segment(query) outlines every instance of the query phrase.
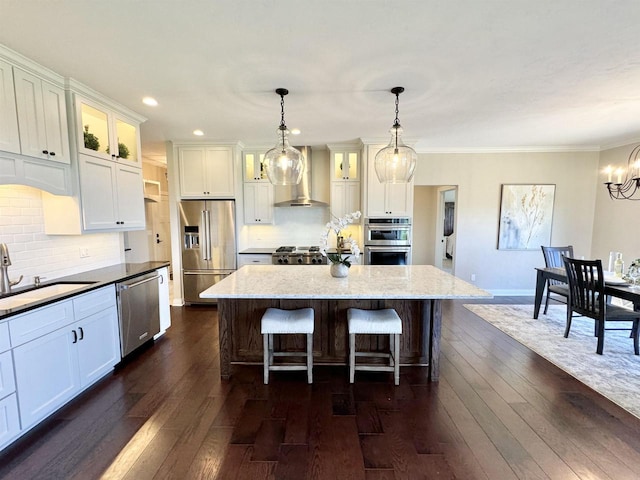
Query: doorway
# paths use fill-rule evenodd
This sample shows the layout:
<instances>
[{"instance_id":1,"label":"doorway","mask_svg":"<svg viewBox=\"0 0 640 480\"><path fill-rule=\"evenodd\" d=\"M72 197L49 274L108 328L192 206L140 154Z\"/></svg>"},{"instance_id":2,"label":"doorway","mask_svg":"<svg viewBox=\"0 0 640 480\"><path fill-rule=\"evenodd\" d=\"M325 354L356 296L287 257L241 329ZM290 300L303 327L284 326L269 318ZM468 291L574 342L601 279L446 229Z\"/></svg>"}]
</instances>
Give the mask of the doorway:
<instances>
[{"instance_id":1,"label":"doorway","mask_svg":"<svg viewBox=\"0 0 640 480\"><path fill-rule=\"evenodd\" d=\"M455 229L457 214L456 207L457 187L449 185L439 186L414 186L414 206L412 252L412 263L432 265L449 273L453 273L455 269Z\"/></svg>"},{"instance_id":2,"label":"doorway","mask_svg":"<svg viewBox=\"0 0 640 480\"><path fill-rule=\"evenodd\" d=\"M436 226L436 240L439 250L437 253L436 266L451 274L454 272L454 266L456 239L455 223L457 187L444 187L439 189L438 202L438 218Z\"/></svg>"}]
</instances>

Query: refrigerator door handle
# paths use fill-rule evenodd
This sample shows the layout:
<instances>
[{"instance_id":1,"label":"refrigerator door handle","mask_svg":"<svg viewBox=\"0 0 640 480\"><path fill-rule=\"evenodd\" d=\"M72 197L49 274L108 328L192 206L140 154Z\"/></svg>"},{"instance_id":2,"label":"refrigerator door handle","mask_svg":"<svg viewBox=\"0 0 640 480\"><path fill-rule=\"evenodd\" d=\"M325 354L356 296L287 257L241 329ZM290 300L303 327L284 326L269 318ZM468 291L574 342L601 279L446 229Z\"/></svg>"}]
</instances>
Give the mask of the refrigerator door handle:
<instances>
[{"instance_id":1,"label":"refrigerator door handle","mask_svg":"<svg viewBox=\"0 0 640 480\"><path fill-rule=\"evenodd\" d=\"M201 210L201 230L202 234L201 251L201 256L203 261L207 261L208 241L207 229L206 210Z\"/></svg>"},{"instance_id":2,"label":"refrigerator door handle","mask_svg":"<svg viewBox=\"0 0 640 480\"><path fill-rule=\"evenodd\" d=\"M205 260L211 261L211 258L212 241L211 236L211 214L210 210L205 210L205 226L206 248L206 256Z\"/></svg>"}]
</instances>

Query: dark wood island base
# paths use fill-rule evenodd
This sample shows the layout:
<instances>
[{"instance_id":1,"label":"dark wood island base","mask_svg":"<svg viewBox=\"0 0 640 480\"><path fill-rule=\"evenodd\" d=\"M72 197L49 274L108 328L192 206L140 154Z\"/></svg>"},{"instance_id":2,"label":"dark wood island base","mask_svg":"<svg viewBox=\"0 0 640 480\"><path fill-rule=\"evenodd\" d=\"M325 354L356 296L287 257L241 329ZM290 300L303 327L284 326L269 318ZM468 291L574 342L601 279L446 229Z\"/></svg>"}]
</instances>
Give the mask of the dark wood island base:
<instances>
[{"instance_id":1,"label":"dark wood island base","mask_svg":"<svg viewBox=\"0 0 640 480\"><path fill-rule=\"evenodd\" d=\"M348 333L346 313L349 307L368 309L395 308L403 323L400 361L402 365L420 365L426 367L429 381L439 381L439 360L442 311L440 299L300 299L218 298L220 362L221 377L227 379L231 376L231 364L262 364L262 337L260 331L260 319L267 308L293 309L311 307L315 311L314 352L314 364L327 365L348 365ZM357 337L357 350L388 351L388 335L362 335ZM276 349L305 351L305 341L302 335L276 336Z\"/></svg>"}]
</instances>

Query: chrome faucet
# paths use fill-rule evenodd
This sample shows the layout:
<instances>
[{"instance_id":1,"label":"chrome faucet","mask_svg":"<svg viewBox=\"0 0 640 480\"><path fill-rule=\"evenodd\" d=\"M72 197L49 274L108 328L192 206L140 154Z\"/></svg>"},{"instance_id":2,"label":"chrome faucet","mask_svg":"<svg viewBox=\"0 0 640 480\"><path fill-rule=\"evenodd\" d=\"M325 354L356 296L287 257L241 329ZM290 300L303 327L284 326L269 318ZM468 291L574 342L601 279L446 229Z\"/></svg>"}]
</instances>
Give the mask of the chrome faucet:
<instances>
[{"instance_id":1,"label":"chrome faucet","mask_svg":"<svg viewBox=\"0 0 640 480\"><path fill-rule=\"evenodd\" d=\"M11 287L21 282L24 277L21 275L19 279L14 281L9 280L8 273L8 268L11 264L7 245L4 243L0 243L0 293L4 294L11 292Z\"/></svg>"}]
</instances>

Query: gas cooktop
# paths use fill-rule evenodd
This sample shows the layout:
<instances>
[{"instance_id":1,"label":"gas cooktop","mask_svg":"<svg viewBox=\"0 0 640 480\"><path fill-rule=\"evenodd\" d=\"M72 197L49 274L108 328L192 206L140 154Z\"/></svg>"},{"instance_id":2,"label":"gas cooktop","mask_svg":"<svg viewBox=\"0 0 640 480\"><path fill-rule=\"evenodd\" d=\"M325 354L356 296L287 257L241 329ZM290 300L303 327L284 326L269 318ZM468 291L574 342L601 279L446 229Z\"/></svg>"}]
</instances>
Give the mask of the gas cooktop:
<instances>
[{"instance_id":1,"label":"gas cooktop","mask_svg":"<svg viewBox=\"0 0 640 480\"><path fill-rule=\"evenodd\" d=\"M319 251L319 246L302 246L298 247L292 246L280 246L272 255L272 263L280 265L322 265L327 263L326 257L323 256Z\"/></svg>"}]
</instances>

